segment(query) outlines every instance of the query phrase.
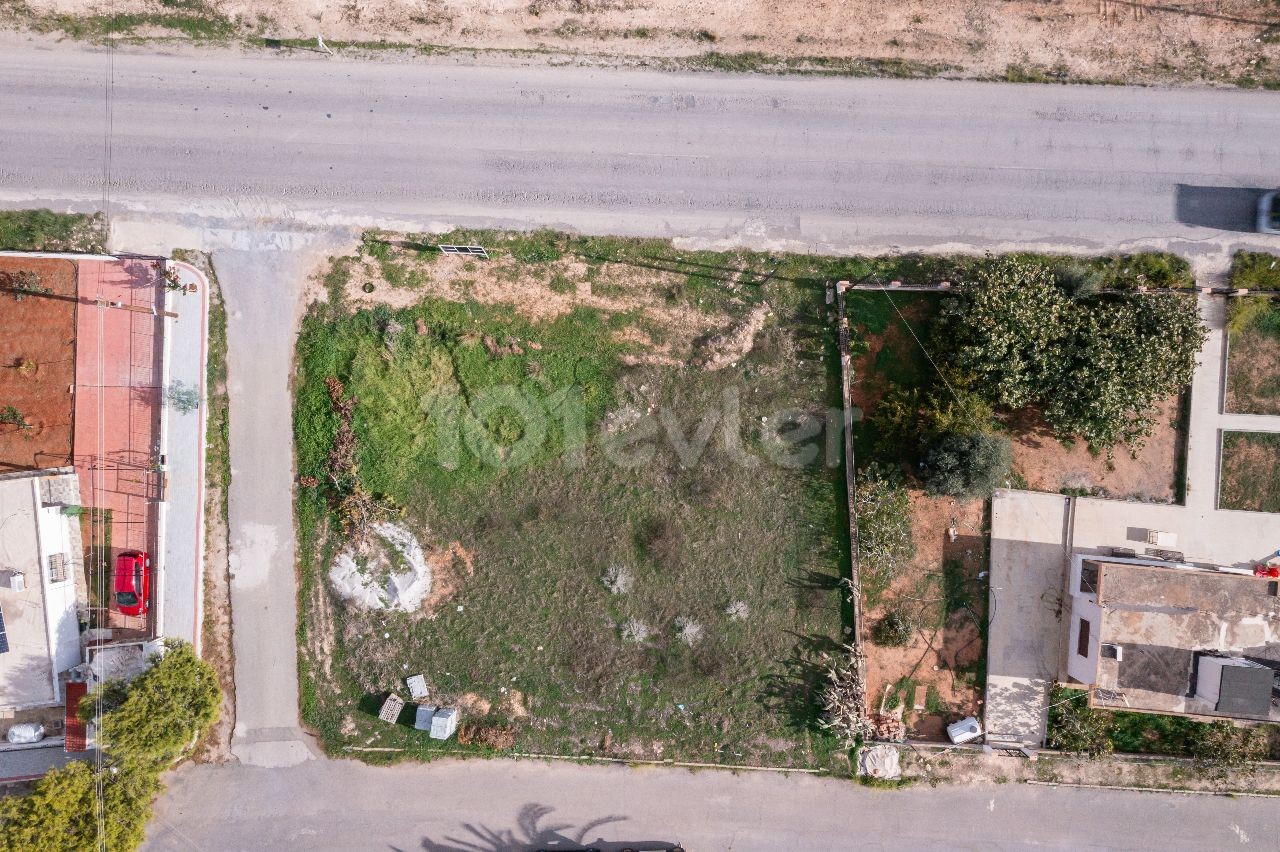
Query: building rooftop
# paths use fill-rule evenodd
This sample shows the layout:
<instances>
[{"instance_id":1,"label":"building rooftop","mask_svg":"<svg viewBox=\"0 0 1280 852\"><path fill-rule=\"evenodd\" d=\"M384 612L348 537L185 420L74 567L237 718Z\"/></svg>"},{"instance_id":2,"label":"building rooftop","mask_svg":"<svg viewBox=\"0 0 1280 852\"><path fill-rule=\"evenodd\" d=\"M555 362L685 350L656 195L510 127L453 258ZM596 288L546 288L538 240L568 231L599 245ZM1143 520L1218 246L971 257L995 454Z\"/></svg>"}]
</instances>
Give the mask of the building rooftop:
<instances>
[{"instance_id":1,"label":"building rooftop","mask_svg":"<svg viewBox=\"0 0 1280 852\"><path fill-rule=\"evenodd\" d=\"M3 617L8 650L0 653L0 707L19 709L57 703L61 700L58 675L80 662L79 624L77 614L77 567L70 557L80 542L71 540L69 523L58 505L49 500L64 487L75 493L75 475L46 471L33 474L0 474L0 611Z\"/></svg>"},{"instance_id":2,"label":"building rooftop","mask_svg":"<svg viewBox=\"0 0 1280 852\"><path fill-rule=\"evenodd\" d=\"M1280 695L1273 694L1280 665L1280 602L1275 581L1243 574L1184 567L1097 562L1097 599L1102 611L1099 635L1101 650L1093 700L1096 705L1158 712L1280 721Z\"/></svg>"}]
</instances>

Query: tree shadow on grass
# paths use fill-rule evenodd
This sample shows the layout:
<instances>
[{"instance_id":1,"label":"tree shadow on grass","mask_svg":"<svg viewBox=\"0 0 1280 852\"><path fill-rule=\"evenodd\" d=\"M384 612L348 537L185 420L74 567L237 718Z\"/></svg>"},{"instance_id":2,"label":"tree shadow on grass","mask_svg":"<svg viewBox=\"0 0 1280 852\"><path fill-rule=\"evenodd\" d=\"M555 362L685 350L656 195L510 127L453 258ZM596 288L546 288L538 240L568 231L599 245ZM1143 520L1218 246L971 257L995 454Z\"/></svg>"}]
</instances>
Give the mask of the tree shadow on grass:
<instances>
[{"instance_id":1,"label":"tree shadow on grass","mask_svg":"<svg viewBox=\"0 0 1280 852\"><path fill-rule=\"evenodd\" d=\"M832 658L842 652L839 643L827 636L794 634L797 639L789 658L782 663L781 669L764 677L758 700L767 711L785 716L789 727L798 732L813 732L821 730L822 690L827 680L827 666Z\"/></svg>"}]
</instances>

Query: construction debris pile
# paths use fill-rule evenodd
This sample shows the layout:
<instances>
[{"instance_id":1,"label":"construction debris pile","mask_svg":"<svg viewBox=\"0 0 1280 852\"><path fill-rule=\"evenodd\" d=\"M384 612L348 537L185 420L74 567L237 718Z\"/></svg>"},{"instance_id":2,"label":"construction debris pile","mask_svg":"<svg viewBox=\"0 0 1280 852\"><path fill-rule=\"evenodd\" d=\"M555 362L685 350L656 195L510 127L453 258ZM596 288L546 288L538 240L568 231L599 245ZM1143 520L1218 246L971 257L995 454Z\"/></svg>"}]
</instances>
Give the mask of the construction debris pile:
<instances>
[{"instance_id":1,"label":"construction debris pile","mask_svg":"<svg viewBox=\"0 0 1280 852\"><path fill-rule=\"evenodd\" d=\"M428 732L432 739L445 740L452 736L458 728L459 713L457 708L420 703L430 695L424 675L416 675L406 679L406 684L415 702L414 709L414 729ZM394 693L390 693L384 701L378 714L380 719L393 725L398 723L399 718L406 706L405 700Z\"/></svg>"}]
</instances>

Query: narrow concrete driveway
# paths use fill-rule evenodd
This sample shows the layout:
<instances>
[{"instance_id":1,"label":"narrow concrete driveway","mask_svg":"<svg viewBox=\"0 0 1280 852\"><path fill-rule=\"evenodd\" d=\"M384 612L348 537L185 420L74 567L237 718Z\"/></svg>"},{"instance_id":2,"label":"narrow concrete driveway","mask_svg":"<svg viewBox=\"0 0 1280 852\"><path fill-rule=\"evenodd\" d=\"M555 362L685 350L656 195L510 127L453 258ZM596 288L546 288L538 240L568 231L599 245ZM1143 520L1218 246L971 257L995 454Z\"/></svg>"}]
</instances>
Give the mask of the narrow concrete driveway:
<instances>
[{"instance_id":1,"label":"narrow concrete driveway","mask_svg":"<svg viewBox=\"0 0 1280 852\"><path fill-rule=\"evenodd\" d=\"M149 834L148 850L218 849L423 850L430 852L521 852L541 848L581 848L571 843L587 843L615 852L628 842L650 850L678 840L689 852L810 850L1099 849L1158 850L1252 848L1271 848L1280 829L1280 810L1272 800L1054 789L1021 785L923 788L898 793L861 788L847 781L775 774L710 772L475 760L376 768L345 761L315 761L286 769L188 767L167 778L170 792L160 800Z\"/></svg>"}]
</instances>

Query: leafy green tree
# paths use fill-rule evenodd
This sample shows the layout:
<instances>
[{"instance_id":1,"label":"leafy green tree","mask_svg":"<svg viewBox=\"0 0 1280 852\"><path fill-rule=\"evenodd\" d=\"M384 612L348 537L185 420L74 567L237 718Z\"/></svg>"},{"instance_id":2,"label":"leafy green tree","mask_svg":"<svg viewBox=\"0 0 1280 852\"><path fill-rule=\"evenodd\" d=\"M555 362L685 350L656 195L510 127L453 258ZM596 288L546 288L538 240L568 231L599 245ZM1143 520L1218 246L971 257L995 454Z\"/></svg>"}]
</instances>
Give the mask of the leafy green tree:
<instances>
[{"instance_id":1,"label":"leafy green tree","mask_svg":"<svg viewBox=\"0 0 1280 852\"><path fill-rule=\"evenodd\" d=\"M163 770L189 747L203 730L217 721L220 708L220 692L216 674L210 665L196 656L191 645L179 642L169 642L164 655L156 660L153 666L129 683L122 694L118 685L104 684L82 703L82 711L92 713L100 690L104 700L104 711L99 723L99 735L103 747L114 760L151 762Z\"/></svg>"},{"instance_id":2,"label":"leafy green tree","mask_svg":"<svg viewBox=\"0 0 1280 852\"><path fill-rule=\"evenodd\" d=\"M944 347L951 365L973 377L974 384L993 404L1015 409L1038 403L1057 371L1055 367L1066 331L1063 320L1072 303L1057 286L1052 272L1041 264L1014 258L998 258L978 267L973 279L957 288L959 298L949 301L943 308Z\"/></svg>"},{"instance_id":3,"label":"leafy green tree","mask_svg":"<svg viewBox=\"0 0 1280 852\"><path fill-rule=\"evenodd\" d=\"M1073 312L1067 321L1070 331L1058 362L1059 372L1044 395L1041 412L1058 433L1078 435L1095 447L1109 447L1122 442L1138 447L1154 426L1152 413L1158 402L1179 392L1191 382L1195 368L1195 358L1203 344L1207 332L1201 323L1196 300L1168 293L1128 296L1099 302L1092 309Z\"/></svg>"},{"instance_id":4,"label":"leafy green tree","mask_svg":"<svg viewBox=\"0 0 1280 852\"><path fill-rule=\"evenodd\" d=\"M944 356L955 369L974 377L974 388L994 405L1015 409L1035 405L1057 434L1079 436L1093 446L1110 448L1121 441L1137 447L1151 431L1153 406L1187 386L1194 372L1195 360L1207 333L1200 321L1196 300L1170 293L1068 298L1048 268L1030 261L1005 258L985 264L944 309Z\"/></svg>"},{"instance_id":5,"label":"leafy green tree","mask_svg":"<svg viewBox=\"0 0 1280 852\"><path fill-rule=\"evenodd\" d=\"M983 432L944 435L928 452L921 467L926 489L932 496L948 495L960 498L987 497L1008 480L1012 466L1012 443L1007 437Z\"/></svg>"},{"instance_id":6,"label":"leafy green tree","mask_svg":"<svg viewBox=\"0 0 1280 852\"><path fill-rule=\"evenodd\" d=\"M215 671L185 642L168 641L165 654L154 659L152 667L129 683L110 681L102 684L81 703L81 712L88 722L99 712L99 739L107 760L101 771L81 760L52 771L36 783L31 795L0 799L0 852L25 852L98 849L102 839L110 850L133 849L142 843L153 800L162 788L160 776L218 717L221 698Z\"/></svg>"},{"instance_id":7,"label":"leafy green tree","mask_svg":"<svg viewBox=\"0 0 1280 852\"><path fill-rule=\"evenodd\" d=\"M108 850L134 849L142 843L151 802L161 788L155 772L107 767L97 774L89 763L77 761L51 771L36 783L28 796L0 798L0 850L7 852L53 852L59 850L88 850L100 848L99 830ZM101 807L97 797L99 780L102 788Z\"/></svg>"}]
</instances>

